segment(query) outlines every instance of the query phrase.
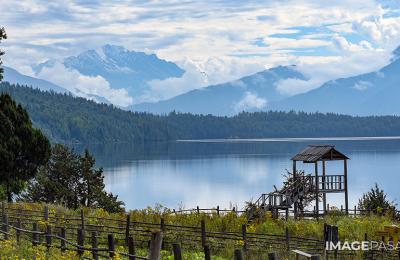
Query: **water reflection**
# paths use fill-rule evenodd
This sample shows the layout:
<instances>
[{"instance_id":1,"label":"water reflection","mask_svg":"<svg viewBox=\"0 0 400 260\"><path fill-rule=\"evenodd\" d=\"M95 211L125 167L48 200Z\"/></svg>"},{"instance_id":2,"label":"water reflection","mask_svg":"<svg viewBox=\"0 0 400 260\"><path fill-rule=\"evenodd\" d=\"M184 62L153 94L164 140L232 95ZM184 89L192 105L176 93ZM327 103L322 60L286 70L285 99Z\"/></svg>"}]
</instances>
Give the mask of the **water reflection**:
<instances>
[{"instance_id":1,"label":"water reflection","mask_svg":"<svg viewBox=\"0 0 400 260\"><path fill-rule=\"evenodd\" d=\"M362 193L368 190L376 182L389 193L390 197L396 200L400 197L400 193L396 183L400 169L400 140L394 140L327 140L263 141L254 142L247 140L243 142L171 142L145 144L127 144L93 145L87 146L95 155L98 166L104 167L105 173L106 188L119 196L126 204L127 208L143 208L147 206L153 206L157 203L173 208L181 206L188 207L214 207L218 205L225 207L232 205L242 207L245 201L257 198L261 193L271 191L274 185L279 187L286 169L291 169L291 163L290 158L308 144L333 144L352 159L349 162L349 198L351 206L357 202ZM336 162L327 164L327 174L343 173L343 167L341 163ZM328 195L330 204L340 206L343 202L343 196ZM300 163L299 167L303 167L307 171L312 172L312 166ZM78 146L79 151L86 146Z\"/></svg>"}]
</instances>

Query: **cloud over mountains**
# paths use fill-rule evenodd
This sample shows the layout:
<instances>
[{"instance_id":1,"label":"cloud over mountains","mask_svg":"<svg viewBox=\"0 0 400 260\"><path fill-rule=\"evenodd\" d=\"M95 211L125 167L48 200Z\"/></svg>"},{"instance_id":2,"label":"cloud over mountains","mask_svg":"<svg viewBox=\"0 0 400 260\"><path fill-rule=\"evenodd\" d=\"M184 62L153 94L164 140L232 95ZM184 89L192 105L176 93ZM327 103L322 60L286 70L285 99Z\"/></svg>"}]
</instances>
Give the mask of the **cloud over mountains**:
<instances>
[{"instance_id":1,"label":"cloud over mountains","mask_svg":"<svg viewBox=\"0 0 400 260\"><path fill-rule=\"evenodd\" d=\"M254 0L240 1L210 0L205 5L203 1L105 1L88 0L84 1L70 0L62 1L28 0L14 1L0 0L2 14L0 24L6 27L9 39L3 43L6 51L5 64L27 75L34 75L31 66L49 60L61 60L89 50L99 50L105 44L124 46L128 49L148 54L155 53L158 58L174 62L188 73L181 77L156 79L150 84L150 89L139 98L124 87L132 101L165 99L189 90L233 80L278 65L296 64L311 79L306 81L280 83L281 90L288 93L298 93L311 89L320 83L341 76L347 76L376 70L388 62L391 52L400 42L400 2L388 0L346 0L320 1L312 0L258 1ZM83 81L96 81L102 86L97 91L121 104L131 103L124 92L111 90L98 76L108 80L105 76L80 74ZM108 82L111 87L116 84Z\"/></svg>"}]
</instances>

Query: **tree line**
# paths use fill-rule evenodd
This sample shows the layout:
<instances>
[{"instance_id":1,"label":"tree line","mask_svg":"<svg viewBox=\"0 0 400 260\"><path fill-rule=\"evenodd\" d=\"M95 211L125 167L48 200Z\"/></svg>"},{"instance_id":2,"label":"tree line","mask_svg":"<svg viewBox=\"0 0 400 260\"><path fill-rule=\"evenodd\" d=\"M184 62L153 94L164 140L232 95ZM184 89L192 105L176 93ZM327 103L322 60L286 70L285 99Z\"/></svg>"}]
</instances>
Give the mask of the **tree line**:
<instances>
[{"instance_id":1,"label":"tree line","mask_svg":"<svg viewBox=\"0 0 400 260\"><path fill-rule=\"evenodd\" d=\"M53 143L64 143L75 142L88 143L111 142L137 142L160 141L183 139L238 138L306 137L340 137L363 136L395 136L400 132L400 116L373 116L361 117L335 114L272 111L260 112L243 112L231 117L172 112L164 115L157 115L141 112L126 111L111 105L101 104L67 94L41 91L27 86L11 85L5 82L0 84L0 92L9 94L28 111L34 126L42 130Z\"/></svg>"},{"instance_id":2,"label":"tree line","mask_svg":"<svg viewBox=\"0 0 400 260\"><path fill-rule=\"evenodd\" d=\"M0 200L8 199L8 201L19 200L34 202L60 204L69 208L90 207L99 207L111 212L117 212L122 210L123 203L114 195L105 191L103 169L95 169L95 158L86 150L83 155L79 155L67 146L59 144L52 146L46 136L39 129L34 128L27 112L21 105L16 103L8 94L0 94Z\"/></svg>"}]
</instances>

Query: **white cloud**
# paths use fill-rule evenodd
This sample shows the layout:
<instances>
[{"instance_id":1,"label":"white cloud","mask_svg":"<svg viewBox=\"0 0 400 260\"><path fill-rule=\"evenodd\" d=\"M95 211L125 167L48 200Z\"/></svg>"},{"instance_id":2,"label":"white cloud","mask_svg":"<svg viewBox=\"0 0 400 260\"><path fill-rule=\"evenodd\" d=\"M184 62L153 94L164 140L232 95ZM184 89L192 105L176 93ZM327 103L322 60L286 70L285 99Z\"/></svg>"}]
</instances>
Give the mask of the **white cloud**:
<instances>
[{"instance_id":1,"label":"white cloud","mask_svg":"<svg viewBox=\"0 0 400 260\"><path fill-rule=\"evenodd\" d=\"M310 90L318 87L326 81L323 79L313 79L309 80L293 79L288 79L286 80L282 80L276 83L277 90L282 94L291 96L297 94L306 92Z\"/></svg>"},{"instance_id":2,"label":"white cloud","mask_svg":"<svg viewBox=\"0 0 400 260\"><path fill-rule=\"evenodd\" d=\"M339 78L349 77L378 70L390 62L391 57L392 57L390 52L380 49L369 49L370 46L364 47L362 42L358 45L353 44L343 41L339 47L339 51L342 55L329 58L319 57L312 57L302 60L297 63L296 69L305 75L310 80L291 79L279 81L276 85L277 88L282 94L293 95L306 92L320 86L327 81Z\"/></svg>"},{"instance_id":3,"label":"white cloud","mask_svg":"<svg viewBox=\"0 0 400 260\"><path fill-rule=\"evenodd\" d=\"M325 46L330 46L331 44L330 42L326 40L306 39L281 38L278 38L268 37L263 40L265 44L274 48L279 47L288 48L286 49L295 48L297 49L302 48L318 47Z\"/></svg>"},{"instance_id":4,"label":"white cloud","mask_svg":"<svg viewBox=\"0 0 400 260\"><path fill-rule=\"evenodd\" d=\"M140 99L145 102L149 102L167 99L194 89L203 87L208 85L207 76L205 72L200 70L195 64L188 60L181 64L181 66L185 71L184 75L180 78L170 78L163 80L153 80L148 83L150 87L149 91Z\"/></svg>"},{"instance_id":5,"label":"white cloud","mask_svg":"<svg viewBox=\"0 0 400 260\"><path fill-rule=\"evenodd\" d=\"M256 93L254 93L247 91L244 95L242 99L234 105L234 108L236 112L252 110L256 109L259 110L265 108L267 104L267 100L259 97Z\"/></svg>"},{"instance_id":6,"label":"white cloud","mask_svg":"<svg viewBox=\"0 0 400 260\"><path fill-rule=\"evenodd\" d=\"M197 89L211 85L214 85L231 81L236 80L239 75L246 75L254 73L264 69L264 66L260 64L254 63L249 64L241 62L238 58L222 59L212 57L203 62L197 62L187 59L177 64L186 71L181 78L170 78L163 80L153 80L147 83L150 85L150 90L142 97L140 97L141 101L155 101L167 99L177 95L182 94L191 90Z\"/></svg>"},{"instance_id":7,"label":"white cloud","mask_svg":"<svg viewBox=\"0 0 400 260\"><path fill-rule=\"evenodd\" d=\"M103 97L115 105L125 107L132 104L133 100L125 89L112 89L107 81L103 78L101 76L91 77L80 74L78 71L65 68L63 64L56 62L53 67L44 67L41 72L37 76L40 78L48 80L58 85L63 87L71 92L71 93L91 99L95 96Z\"/></svg>"},{"instance_id":8,"label":"white cloud","mask_svg":"<svg viewBox=\"0 0 400 260\"><path fill-rule=\"evenodd\" d=\"M370 82L366 81L360 81L354 84L353 88L360 91L364 91L373 86L374 85Z\"/></svg>"},{"instance_id":9,"label":"white cloud","mask_svg":"<svg viewBox=\"0 0 400 260\"><path fill-rule=\"evenodd\" d=\"M306 83L298 81L299 91L306 89L305 85L314 86L316 82L345 75L368 71L387 58L389 54L400 42L400 16L387 15L394 8L399 9L400 5L397 1L389 7L382 8L383 4L373 0L341 0L325 1L309 0L267 1L262 2L254 1L237 2L233 1L193 1L182 2L170 1L145 1L140 3L127 1L85 3L73 0L61 1L28 0L14 1L0 0L3 14L0 18L0 23L7 28L9 38L4 44L6 52L5 63L24 72L29 70L30 66L49 58L59 59L89 49L95 49L106 43L123 45L132 50L155 52L159 57L176 62L189 59L206 75L208 84L215 84L228 80L232 80L264 68L278 65L295 64L309 72L313 80ZM153 93L148 93L146 99L155 100L204 86L204 77L194 70L189 70L182 79L170 79L162 82L156 81L151 83ZM311 63L314 69L323 73L325 78L309 70ZM305 52L298 54L299 48L311 51L309 55ZM308 27L322 29L309 32ZM273 34L285 34L279 38Z\"/></svg>"}]
</instances>

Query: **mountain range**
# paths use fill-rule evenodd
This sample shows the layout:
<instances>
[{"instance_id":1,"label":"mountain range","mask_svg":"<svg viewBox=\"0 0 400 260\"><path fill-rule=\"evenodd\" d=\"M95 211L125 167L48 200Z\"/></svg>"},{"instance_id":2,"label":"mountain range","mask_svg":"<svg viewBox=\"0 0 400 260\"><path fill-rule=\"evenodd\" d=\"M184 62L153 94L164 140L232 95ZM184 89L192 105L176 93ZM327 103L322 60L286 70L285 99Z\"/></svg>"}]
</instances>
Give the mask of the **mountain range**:
<instances>
[{"instance_id":1,"label":"mountain range","mask_svg":"<svg viewBox=\"0 0 400 260\"><path fill-rule=\"evenodd\" d=\"M153 103L140 103L124 108L135 111L142 111L160 114L168 113L172 111L187 112L198 114L233 115L243 111L282 110L282 111L329 112L356 115L400 115L400 108L397 104L400 96L400 47L393 52L393 57L390 63L379 70L355 76L328 81L319 87L305 93L292 96L281 92L277 86L280 81L289 79L310 80L294 66L280 66L269 69L229 82L197 89L168 99ZM67 69L76 71L87 76L101 76L109 82L111 87L116 89L125 88L132 97L140 97L150 90L148 82L155 79L161 80L173 77L180 77L186 72L174 63L159 59L156 55L140 52L130 51L120 46L104 45L99 51L89 50L78 55L65 58L62 62ZM56 85L50 82L22 75L15 70L5 67L5 80L10 82L33 86L45 90L51 89L57 92L66 92L65 88ZM56 63L53 59L32 67L37 76L46 67L51 68ZM106 98L98 96L92 96L95 101L102 103L109 103Z\"/></svg>"},{"instance_id":2,"label":"mountain range","mask_svg":"<svg viewBox=\"0 0 400 260\"><path fill-rule=\"evenodd\" d=\"M211 86L200 89L193 90L173 98L155 103L144 103L132 106L131 110L155 113L167 113L174 110L181 112L188 112L196 114L233 115L244 110L247 111L255 111L267 109L269 102L278 102L289 96L277 90L276 85L280 80L293 79L307 80L306 76L296 70L296 66L279 66L230 82Z\"/></svg>"},{"instance_id":3,"label":"mountain range","mask_svg":"<svg viewBox=\"0 0 400 260\"><path fill-rule=\"evenodd\" d=\"M160 59L154 54L147 54L143 52L130 51L121 46L111 45L103 45L100 50L88 50L77 55L64 58L61 62L67 70L75 70L83 75L93 77L100 76L106 80L112 89L126 89L128 93L134 100L138 100L149 91L148 82L152 80L162 80L174 77L181 77L185 71L174 63ZM49 60L31 67L38 77L44 68L51 68L55 66L57 60Z\"/></svg>"},{"instance_id":4,"label":"mountain range","mask_svg":"<svg viewBox=\"0 0 400 260\"><path fill-rule=\"evenodd\" d=\"M400 92L400 59L396 56L390 64L377 71L351 77L329 81L318 88L302 94L296 95L274 103L268 108L274 110L285 110L283 111L294 110L308 112L333 112L342 114L363 115L400 115L400 108L399 104Z\"/></svg>"}]
</instances>

